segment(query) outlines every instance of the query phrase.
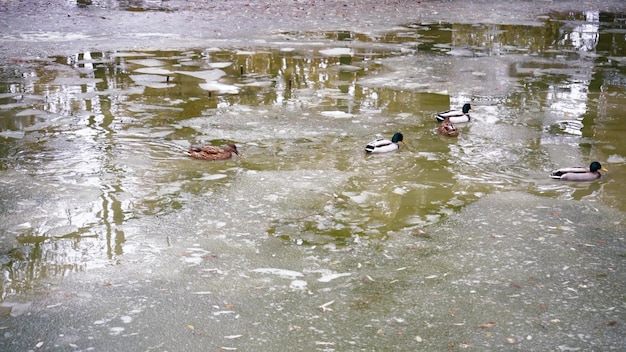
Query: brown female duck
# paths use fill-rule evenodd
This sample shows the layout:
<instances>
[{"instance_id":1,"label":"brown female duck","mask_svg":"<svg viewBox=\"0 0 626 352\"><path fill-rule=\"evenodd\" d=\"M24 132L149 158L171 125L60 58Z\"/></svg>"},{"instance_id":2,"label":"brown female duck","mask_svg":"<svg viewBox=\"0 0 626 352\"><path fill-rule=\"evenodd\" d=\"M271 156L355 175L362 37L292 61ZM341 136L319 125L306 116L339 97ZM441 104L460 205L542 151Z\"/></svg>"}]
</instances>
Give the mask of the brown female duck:
<instances>
[{"instance_id":1,"label":"brown female duck","mask_svg":"<svg viewBox=\"0 0 626 352\"><path fill-rule=\"evenodd\" d=\"M459 135L459 131L454 124L450 121L450 117L445 117L443 121L438 127L438 132L443 135L447 136L454 137Z\"/></svg>"},{"instance_id":2,"label":"brown female duck","mask_svg":"<svg viewBox=\"0 0 626 352\"><path fill-rule=\"evenodd\" d=\"M218 147L212 146L191 146L188 152L189 156L194 158L206 160L223 160L231 158L233 153L239 155L237 148L234 144L229 143L225 146L223 150Z\"/></svg>"}]
</instances>

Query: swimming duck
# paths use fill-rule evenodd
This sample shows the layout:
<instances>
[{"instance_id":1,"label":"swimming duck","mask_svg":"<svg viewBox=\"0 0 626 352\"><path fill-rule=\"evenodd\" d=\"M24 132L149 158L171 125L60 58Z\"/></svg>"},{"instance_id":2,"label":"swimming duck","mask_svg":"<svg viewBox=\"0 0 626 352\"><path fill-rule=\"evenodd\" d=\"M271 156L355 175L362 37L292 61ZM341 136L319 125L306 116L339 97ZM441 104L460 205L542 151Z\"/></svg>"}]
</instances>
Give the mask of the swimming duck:
<instances>
[{"instance_id":1,"label":"swimming duck","mask_svg":"<svg viewBox=\"0 0 626 352\"><path fill-rule=\"evenodd\" d=\"M558 179L565 181L593 181L601 178L602 174L598 171L608 171L599 162L595 161L591 163L589 168L581 167L571 167L558 169L552 172L550 176L551 178Z\"/></svg>"},{"instance_id":2,"label":"swimming duck","mask_svg":"<svg viewBox=\"0 0 626 352\"><path fill-rule=\"evenodd\" d=\"M367 144L365 148L365 152L374 154L390 152L395 151L399 149L399 143L406 144L403 140L403 135L398 132L393 135L391 140L384 139L381 137Z\"/></svg>"},{"instance_id":3,"label":"swimming duck","mask_svg":"<svg viewBox=\"0 0 626 352\"><path fill-rule=\"evenodd\" d=\"M194 158L206 160L223 160L231 158L233 153L239 155L237 148L234 144L229 143L225 146L223 150L218 147L214 146L191 146L188 152L189 156Z\"/></svg>"},{"instance_id":4,"label":"swimming duck","mask_svg":"<svg viewBox=\"0 0 626 352\"><path fill-rule=\"evenodd\" d=\"M438 132L443 135L447 136L454 137L459 135L459 131L454 124L450 121L450 117L445 117L443 121L438 127Z\"/></svg>"},{"instance_id":5,"label":"swimming duck","mask_svg":"<svg viewBox=\"0 0 626 352\"><path fill-rule=\"evenodd\" d=\"M462 110L450 110L437 113L436 116L437 121L443 122L446 117L450 118L451 122L456 123L465 123L470 121L470 117L469 112L472 109L471 104L467 103L463 105Z\"/></svg>"}]
</instances>

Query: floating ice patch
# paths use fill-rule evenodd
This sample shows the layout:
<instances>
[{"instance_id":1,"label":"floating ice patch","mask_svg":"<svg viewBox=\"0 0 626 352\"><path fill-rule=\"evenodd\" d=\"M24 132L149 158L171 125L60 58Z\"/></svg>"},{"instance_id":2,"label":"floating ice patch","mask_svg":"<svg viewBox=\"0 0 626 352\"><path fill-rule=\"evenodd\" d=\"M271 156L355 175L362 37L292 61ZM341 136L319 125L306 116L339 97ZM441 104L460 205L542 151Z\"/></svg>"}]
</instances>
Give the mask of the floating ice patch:
<instances>
[{"instance_id":1,"label":"floating ice patch","mask_svg":"<svg viewBox=\"0 0 626 352\"><path fill-rule=\"evenodd\" d=\"M200 84L200 88L201 88L208 91L217 92L217 94L238 94L239 92L239 88L235 86L231 85L224 84L217 82L208 82L210 83L206 83Z\"/></svg>"},{"instance_id":2,"label":"floating ice patch","mask_svg":"<svg viewBox=\"0 0 626 352\"><path fill-rule=\"evenodd\" d=\"M353 114L348 113L341 111L325 111L321 112L321 114L322 116L335 118L339 119L342 118L350 118L354 116Z\"/></svg>"},{"instance_id":3,"label":"floating ice patch","mask_svg":"<svg viewBox=\"0 0 626 352\"><path fill-rule=\"evenodd\" d=\"M122 327L112 327L108 330L110 331L110 335L118 335L126 329Z\"/></svg>"},{"instance_id":4,"label":"floating ice patch","mask_svg":"<svg viewBox=\"0 0 626 352\"><path fill-rule=\"evenodd\" d=\"M341 71L348 72L357 72L363 70L362 68L354 65L340 65L336 67Z\"/></svg>"},{"instance_id":5,"label":"floating ice patch","mask_svg":"<svg viewBox=\"0 0 626 352\"><path fill-rule=\"evenodd\" d=\"M15 303L5 302L0 305L0 307L10 307L10 316L14 317L18 317L27 313L32 305L32 302L20 303Z\"/></svg>"},{"instance_id":6,"label":"floating ice patch","mask_svg":"<svg viewBox=\"0 0 626 352\"><path fill-rule=\"evenodd\" d=\"M66 225L62 226L59 226L51 229L46 232L46 236L53 237L62 237L78 233L79 229L76 225Z\"/></svg>"},{"instance_id":7,"label":"floating ice patch","mask_svg":"<svg viewBox=\"0 0 626 352\"><path fill-rule=\"evenodd\" d=\"M8 110L11 109L16 109L20 108L25 107L28 105L24 103L10 103L8 104L0 104L0 109L4 109Z\"/></svg>"},{"instance_id":8,"label":"floating ice patch","mask_svg":"<svg viewBox=\"0 0 626 352\"><path fill-rule=\"evenodd\" d=\"M127 324L132 322L133 318L129 316L123 316L119 318L123 321L121 322L123 322Z\"/></svg>"},{"instance_id":9,"label":"floating ice patch","mask_svg":"<svg viewBox=\"0 0 626 352\"><path fill-rule=\"evenodd\" d=\"M257 268L259 269L254 269L250 271L260 273L267 274L271 274L281 276L279 277L290 278L295 279L295 278L303 276L303 274L299 272L289 270L274 268Z\"/></svg>"},{"instance_id":10,"label":"floating ice patch","mask_svg":"<svg viewBox=\"0 0 626 352\"><path fill-rule=\"evenodd\" d=\"M33 109L26 109L24 110L19 112L14 116L42 116L51 115L49 112L41 110Z\"/></svg>"},{"instance_id":11,"label":"floating ice patch","mask_svg":"<svg viewBox=\"0 0 626 352\"><path fill-rule=\"evenodd\" d=\"M18 97L21 95L17 93L0 93L0 99L11 98Z\"/></svg>"},{"instance_id":12,"label":"floating ice patch","mask_svg":"<svg viewBox=\"0 0 626 352\"><path fill-rule=\"evenodd\" d=\"M0 137L10 138L17 139L22 139L24 136L24 131L3 131L5 132L0 132Z\"/></svg>"},{"instance_id":13,"label":"floating ice patch","mask_svg":"<svg viewBox=\"0 0 626 352\"><path fill-rule=\"evenodd\" d=\"M134 60L128 60L129 63L137 64L139 65L151 67L164 66L165 62L155 59L136 59Z\"/></svg>"},{"instance_id":14,"label":"floating ice patch","mask_svg":"<svg viewBox=\"0 0 626 352\"><path fill-rule=\"evenodd\" d=\"M129 52L120 52L116 53L112 53L111 56L112 58L121 57L148 57L155 56L155 54L151 53L130 52Z\"/></svg>"},{"instance_id":15,"label":"floating ice patch","mask_svg":"<svg viewBox=\"0 0 626 352\"><path fill-rule=\"evenodd\" d=\"M94 85L102 82L102 79L96 78L87 78L65 77L58 77L54 79L54 81L50 84L55 85L70 85L68 86L77 85Z\"/></svg>"},{"instance_id":16,"label":"floating ice patch","mask_svg":"<svg viewBox=\"0 0 626 352\"><path fill-rule=\"evenodd\" d=\"M457 56L468 57L472 57L474 56L474 52L468 49L461 48L461 49L456 48L447 52L448 55Z\"/></svg>"},{"instance_id":17,"label":"floating ice patch","mask_svg":"<svg viewBox=\"0 0 626 352\"><path fill-rule=\"evenodd\" d=\"M436 153L428 152L417 152L418 156L425 158L427 159L425 160L432 161L438 160L440 159L438 155Z\"/></svg>"},{"instance_id":18,"label":"floating ice patch","mask_svg":"<svg viewBox=\"0 0 626 352\"><path fill-rule=\"evenodd\" d=\"M328 49L320 50L320 54L327 56L349 56L353 55L353 51L349 48L330 48L332 49Z\"/></svg>"},{"instance_id":19,"label":"floating ice patch","mask_svg":"<svg viewBox=\"0 0 626 352\"><path fill-rule=\"evenodd\" d=\"M208 82L211 81L215 81L222 77L226 75L227 74L223 71L219 69L212 69L214 70L194 71L176 71L176 74L177 73L194 77L205 80Z\"/></svg>"},{"instance_id":20,"label":"floating ice patch","mask_svg":"<svg viewBox=\"0 0 626 352\"><path fill-rule=\"evenodd\" d=\"M395 188L393 191L393 193L400 195L404 195L404 194L408 193L406 189L402 188Z\"/></svg>"},{"instance_id":21,"label":"floating ice patch","mask_svg":"<svg viewBox=\"0 0 626 352\"><path fill-rule=\"evenodd\" d=\"M349 276L352 274L350 273L337 273L335 274L331 274L325 275L318 279L319 282L329 282L333 280L342 277Z\"/></svg>"},{"instance_id":22,"label":"floating ice patch","mask_svg":"<svg viewBox=\"0 0 626 352\"><path fill-rule=\"evenodd\" d=\"M625 157L619 155L613 154L607 158L607 162L610 163L623 163L626 161Z\"/></svg>"},{"instance_id":23,"label":"floating ice patch","mask_svg":"<svg viewBox=\"0 0 626 352\"><path fill-rule=\"evenodd\" d=\"M192 265L199 265L201 262L202 264L203 259L202 257L184 257L183 259L185 263Z\"/></svg>"},{"instance_id":24,"label":"floating ice patch","mask_svg":"<svg viewBox=\"0 0 626 352\"><path fill-rule=\"evenodd\" d=\"M345 195L347 195L350 199L352 201L359 204L365 203L369 197L370 196L377 195L374 193L365 191L359 194L351 193L346 192Z\"/></svg>"},{"instance_id":25,"label":"floating ice patch","mask_svg":"<svg viewBox=\"0 0 626 352\"><path fill-rule=\"evenodd\" d=\"M243 86L254 87L268 87L272 86L273 82L274 81L267 80L263 80L265 81L256 81L248 83L243 84Z\"/></svg>"},{"instance_id":26,"label":"floating ice patch","mask_svg":"<svg viewBox=\"0 0 626 352\"><path fill-rule=\"evenodd\" d=\"M60 32L24 32L20 34L20 40L25 41L31 41L38 42L42 41L45 42L68 41L79 41L89 39L89 36L82 34L77 33L73 33L69 34Z\"/></svg>"},{"instance_id":27,"label":"floating ice patch","mask_svg":"<svg viewBox=\"0 0 626 352\"><path fill-rule=\"evenodd\" d=\"M306 281L302 280L293 280L290 285L290 288L294 290L305 290L308 284Z\"/></svg>"},{"instance_id":28,"label":"floating ice patch","mask_svg":"<svg viewBox=\"0 0 626 352\"><path fill-rule=\"evenodd\" d=\"M227 175L223 174L207 174L209 175L205 175L199 178L194 178L194 180L215 180L222 179L227 177Z\"/></svg>"},{"instance_id":29,"label":"floating ice patch","mask_svg":"<svg viewBox=\"0 0 626 352\"><path fill-rule=\"evenodd\" d=\"M130 75L130 77L136 84L152 88L166 88L171 86L174 84L167 83L165 77L158 75L146 74L141 75Z\"/></svg>"},{"instance_id":30,"label":"floating ice patch","mask_svg":"<svg viewBox=\"0 0 626 352\"><path fill-rule=\"evenodd\" d=\"M213 63L208 63L208 66L214 69L218 69L225 68L232 66L234 64L231 62L215 62Z\"/></svg>"},{"instance_id":31,"label":"floating ice patch","mask_svg":"<svg viewBox=\"0 0 626 352\"><path fill-rule=\"evenodd\" d=\"M134 72L146 74L163 75L173 75L174 73L175 72L166 69L155 67L143 67L145 68L141 68L134 70Z\"/></svg>"}]
</instances>

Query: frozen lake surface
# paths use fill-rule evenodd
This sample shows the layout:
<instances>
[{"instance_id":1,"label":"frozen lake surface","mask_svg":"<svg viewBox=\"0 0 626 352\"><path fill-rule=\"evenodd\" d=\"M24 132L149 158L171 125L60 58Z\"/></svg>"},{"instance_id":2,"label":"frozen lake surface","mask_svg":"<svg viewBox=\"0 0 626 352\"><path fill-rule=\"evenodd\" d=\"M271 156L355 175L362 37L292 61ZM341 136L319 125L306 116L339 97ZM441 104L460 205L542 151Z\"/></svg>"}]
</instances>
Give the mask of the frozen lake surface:
<instances>
[{"instance_id":1,"label":"frozen lake surface","mask_svg":"<svg viewBox=\"0 0 626 352\"><path fill-rule=\"evenodd\" d=\"M298 350L347 351L472 349L542 351L622 350L624 345L625 241L623 184L626 180L624 129L626 57L624 7L621 2L516 4L515 10L487 2L410 3L337 2L334 6L310 2L140 2L93 1L91 5L6 2L6 14L19 14L40 24L37 31L10 16L2 16L0 84L0 313L1 351L47 350L270 351ZM587 165L596 159L609 169L598 182L566 183L548 178L550 171L561 166ZM435 112L460 108L466 102L473 104L470 123L459 125L460 135L452 139L436 134ZM222 146L235 142L242 156L217 162L190 159L185 152L191 144ZM378 135L387 138L401 130L406 143L395 153L367 156L362 148Z\"/></svg>"}]
</instances>

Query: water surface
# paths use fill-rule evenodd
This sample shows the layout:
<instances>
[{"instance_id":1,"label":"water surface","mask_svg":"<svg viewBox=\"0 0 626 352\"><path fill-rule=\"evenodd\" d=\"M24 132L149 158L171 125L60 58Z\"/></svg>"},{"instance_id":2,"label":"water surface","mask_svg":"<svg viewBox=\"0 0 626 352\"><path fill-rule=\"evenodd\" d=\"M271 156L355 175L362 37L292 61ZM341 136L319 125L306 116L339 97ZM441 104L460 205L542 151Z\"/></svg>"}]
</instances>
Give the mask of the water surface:
<instances>
[{"instance_id":1,"label":"water surface","mask_svg":"<svg viewBox=\"0 0 626 352\"><path fill-rule=\"evenodd\" d=\"M43 312L62 317L69 305L56 306L63 294L73 297L73 305L88 307L73 333L52 331L47 342L86 348L110 343L107 336L150 336L151 344L133 340L138 347L172 349L186 335L191 350L202 350L208 335L231 337L212 342L214 348L263 346L276 351L287 342L324 350L374 349L382 344L405 350L425 341L430 348L518 346L523 349L575 349L593 343L602 350L619 349L623 320L623 213L626 209L621 185L625 180L624 118L625 32L622 15L589 12L578 14L550 14L534 25L506 25L410 23L381 34L348 32L285 32L263 43L235 49L213 47L174 51L87 52L39 59L28 58L2 63L0 102L0 224L3 300L10 302L34 293L49 296ZM601 181L567 185L546 177L556 167L587 164L597 159L610 170ZM436 134L435 112L463 106L465 102L473 103L472 122L462 126L459 138L445 138ZM243 156L215 163L189 159L184 152L192 144L222 145L231 142L237 145ZM364 155L363 146L379 134L389 138L400 130L408 144L392 155ZM10 329L5 333L18 346L30 346L24 336ZM72 291L54 281L63 278L78 288ZM491 320L508 327L492 333ZM106 312L119 295L121 306ZM580 325L579 308L588 311Z\"/></svg>"}]
</instances>

